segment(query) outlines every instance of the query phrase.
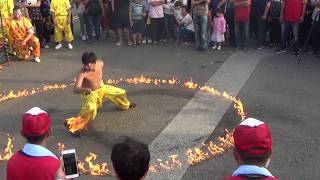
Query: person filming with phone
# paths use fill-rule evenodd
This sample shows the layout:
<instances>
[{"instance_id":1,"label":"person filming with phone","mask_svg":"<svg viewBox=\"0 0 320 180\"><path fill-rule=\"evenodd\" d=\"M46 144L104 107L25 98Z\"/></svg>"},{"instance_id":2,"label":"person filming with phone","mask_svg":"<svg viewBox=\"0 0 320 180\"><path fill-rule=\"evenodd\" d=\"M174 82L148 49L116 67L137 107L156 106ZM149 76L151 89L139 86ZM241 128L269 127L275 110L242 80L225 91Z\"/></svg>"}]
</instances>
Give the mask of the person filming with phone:
<instances>
[{"instance_id":1,"label":"person filming with phone","mask_svg":"<svg viewBox=\"0 0 320 180\"><path fill-rule=\"evenodd\" d=\"M35 107L23 114L22 121L22 129L21 134L27 141L22 150L18 151L12 156L8 162L7 167L7 180L24 180L28 179L37 180L54 180L58 179L63 180L65 179L65 175L63 171L63 164L51 151L47 149L47 143L52 133L51 128L51 119L48 113L37 107Z\"/></svg>"}]
</instances>

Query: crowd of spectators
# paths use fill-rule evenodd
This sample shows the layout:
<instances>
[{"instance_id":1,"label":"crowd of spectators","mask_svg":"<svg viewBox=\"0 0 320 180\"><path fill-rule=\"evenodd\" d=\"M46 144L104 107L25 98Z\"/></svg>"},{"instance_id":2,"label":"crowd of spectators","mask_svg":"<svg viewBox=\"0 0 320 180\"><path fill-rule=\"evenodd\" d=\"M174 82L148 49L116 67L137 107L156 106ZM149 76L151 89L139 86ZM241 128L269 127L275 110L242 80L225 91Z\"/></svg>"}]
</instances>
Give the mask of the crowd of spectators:
<instances>
[{"instance_id":1,"label":"crowd of spectators","mask_svg":"<svg viewBox=\"0 0 320 180\"><path fill-rule=\"evenodd\" d=\"M148 43L157 44L173 43L194 44L198 50L204 51L210 48L219 50L226 45L247 51L249 46L258 49L271 47L278 53L289 51L297 54L303 45L307 45L305 50L311 50L316 56L320 57L320 25L319 20L320 0L76 0L72 1L66 0L8 0L14 2L8 4L14 4L23 8L23 15L30 19L34 30L34 34L39 40L41 48L49 48L50 36L54 33L55 49L63 47L62 42L65 38L69 49L73 49L73 41L72 6L75 5L77 12L74 16L78 16L80 23L80 38L89 43L100 40L103 35L109 37L111 33L116 46L121 46L125 44L135 47ZM9 18L13 7L5 7L4 3L0 3L1 9L9 12L2 13ZM309 32L311 36L306 43Z\"/></svg>"}]
</instances>

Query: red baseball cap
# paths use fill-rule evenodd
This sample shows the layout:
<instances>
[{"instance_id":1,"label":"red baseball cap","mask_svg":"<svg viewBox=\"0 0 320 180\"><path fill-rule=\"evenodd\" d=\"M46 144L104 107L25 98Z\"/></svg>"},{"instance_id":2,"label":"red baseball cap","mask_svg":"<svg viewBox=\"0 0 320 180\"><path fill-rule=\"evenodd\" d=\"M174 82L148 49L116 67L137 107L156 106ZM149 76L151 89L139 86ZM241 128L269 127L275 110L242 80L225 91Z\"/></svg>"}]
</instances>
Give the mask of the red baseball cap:
<instances>
[{"instance_id":1,"label":"red baseball cap","mask_svg":"<svg viewBox=\"0 0 320 180\"><path fill-rule=\"evenodd\" d=\"M239 124L235 129L233 133L234 140L236 149L246 153L250 155L257 156L266 154L272 152L272 140L270 131L268 125L261 121L253 118L248 118Z\"/></svg>"},{"instance_id":2,"label":"red baseball cap","mask_svg":"<svg viewBox=\"0 0 320 180\"><path fill-rule=\"evenodd\" d=\"M50 129L51 125L51 119L48 113L41 109L37 107L33 107L33 108L23 114L22 121L22 133L25 135L23 136L36 137L43 135Z\"/></svg>"}]
</instances>

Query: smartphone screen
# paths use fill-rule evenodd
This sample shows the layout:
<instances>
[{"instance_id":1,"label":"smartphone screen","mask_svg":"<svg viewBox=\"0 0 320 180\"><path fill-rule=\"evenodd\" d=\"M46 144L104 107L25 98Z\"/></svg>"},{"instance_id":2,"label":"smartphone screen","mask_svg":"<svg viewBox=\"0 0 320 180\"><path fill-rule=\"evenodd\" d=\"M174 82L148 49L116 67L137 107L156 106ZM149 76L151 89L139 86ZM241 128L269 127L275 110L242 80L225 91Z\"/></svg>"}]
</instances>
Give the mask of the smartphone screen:
<instances>
[{"instance_id":1,"label":"smartphone screen","mask_svg":"<svg viewBox=\"0 0 320 180\"><path fill-rule=\"evenodd\" d=\"M70 153L66 154L63 154L63 159L65 172L66 176L71 175L78 174L77 169L77 165L75 153Z\"/></svg>"}]
</instances>

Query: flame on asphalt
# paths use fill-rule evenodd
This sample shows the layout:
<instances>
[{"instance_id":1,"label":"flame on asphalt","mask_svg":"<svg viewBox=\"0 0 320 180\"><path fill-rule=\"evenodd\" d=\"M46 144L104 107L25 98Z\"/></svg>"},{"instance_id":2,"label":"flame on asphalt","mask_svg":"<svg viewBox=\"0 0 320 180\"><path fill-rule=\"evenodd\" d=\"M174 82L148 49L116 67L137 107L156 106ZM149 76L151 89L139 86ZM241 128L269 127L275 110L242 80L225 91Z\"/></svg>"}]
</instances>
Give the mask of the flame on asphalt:
<instances>
[{"instance_id":1,"label":"flame on asphalt","mask_svg":"<svg viewBox=\"0 0 320 180\"><path fill-rule=\"evenodd\" d=\"M9 134L7 135L8 137L8 141L5 149L4 152L3 151L0 155L0 160L9 160L13 155L13 142L14 138L11 138Z\"/></svg>"},{"instance_id":2,"label":"flame on asphalt","mask_svg":"<svg viewBox=\"0 0 320 180\"><path fill-rule=\"evenodd\" d=\"M196 147L187 149L184 154L180 155L176 154L170 155L167 160L159 159L154 163L150 164L149 171L154 172L173 170L180 167L185 163L192 165L200 163L223 153L230 147L234 146L232 131L226 130L225 136L218 138L218 142L216 143L209 141L203 144L202 147ZM125 79L108 79L105 83L116 85L114 84L125 83L133 85L141 84L160 85L179 85L187 89L196 89L217 96L221 96L234 103L233 107L236 111L241 120L245 119L246 115L243 104L240 99L238 99L234 96L230 95L226 92L221 92L214 88L207 85L201 86L190 79L189 81L181 82L175 78L169 79L152 78L141 75L136 77ZM97 164L92 163L97 159L97 155L91 152L86 156L85 161L79 161L78 166L79 171L83 173L98 176L102 176L111 175L111 171L108 168L107 163ZM36 94L49 91L50 90L62 90L73 84L55 84L53 85L46 85L40 88L34 88L30 90L14 91L9 91L7 95L0 94L0 102ZM4 155L0 155L0 160L8 160L13 155L12 151L13 147L12 140L8 134L8 141ZM80 117L75 117L77 120L70 118L70 122L78 122L75 124L67 123L68 130L73 133L74 133L72 126L82 126L82 121ZM61 143L58 145L60 153L64 148L64 144Z\"/></svg>"}]
</instances>

